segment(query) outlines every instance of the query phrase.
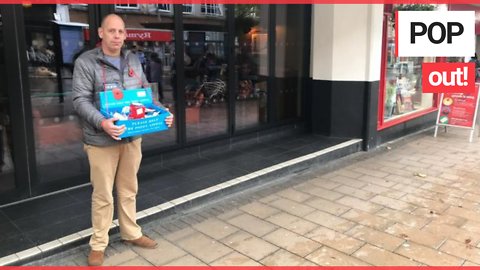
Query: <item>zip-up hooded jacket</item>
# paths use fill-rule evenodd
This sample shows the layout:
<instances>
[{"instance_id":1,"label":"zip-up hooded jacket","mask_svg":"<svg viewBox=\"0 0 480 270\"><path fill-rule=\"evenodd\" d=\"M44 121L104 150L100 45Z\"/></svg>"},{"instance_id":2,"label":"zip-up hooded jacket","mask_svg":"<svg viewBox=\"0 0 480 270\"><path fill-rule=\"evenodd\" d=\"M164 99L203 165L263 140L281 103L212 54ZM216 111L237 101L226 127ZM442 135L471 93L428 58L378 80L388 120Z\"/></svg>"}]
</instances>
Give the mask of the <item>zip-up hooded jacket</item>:
<instances>
[{"instance_id":1,"label":"zip-up hooded jacket","mask_svg":"<svg viewBox=\"0 0 480 270\"><path fill-rule=\"evenodd\" d=\"M101 48L96 48L82 54L75 62L72 86L72 96L74 109L82 120L84 139L85 144L97 146L107 146L130 142L140 137L130 137L117 141L103 131L101 124L105 118L99 111L100 106L99 93L104 91L113 85L117 88L123 89L132 89L145 87L149 86L141 65L137 57L128 51L122 51L120 57L120 70L118 69L107 60Z\"/></svg>"}]
</instances>

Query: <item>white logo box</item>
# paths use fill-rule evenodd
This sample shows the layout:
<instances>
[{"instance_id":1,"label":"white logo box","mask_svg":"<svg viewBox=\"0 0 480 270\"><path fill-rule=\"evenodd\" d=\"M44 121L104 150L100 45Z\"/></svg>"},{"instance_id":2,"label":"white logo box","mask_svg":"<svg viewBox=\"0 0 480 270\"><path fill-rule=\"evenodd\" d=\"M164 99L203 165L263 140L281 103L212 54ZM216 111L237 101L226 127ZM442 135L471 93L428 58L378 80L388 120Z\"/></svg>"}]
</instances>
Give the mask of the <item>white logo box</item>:
<instances>
[{"instance_id":1,"label":"white logo box","mask_svg":"<svg viewBox=\"0 0 480 270\"><path fill-rule=\"evenodd\" d=\"M396 15L396 32L397 52L399 57L423 57L427 56L440 57L457 57L474 56L475 52L475 11L398 11ZM412 23L422 23L426 26L427 30L424 35L415 37L415 43L411 44L412 32ZM449 35L449 28L455 33L459 31L459 27L454 24L461 24L463 31L461 35ZM442 43L436 44L435 43L441 41L442 31L443 26L445 38ZM418 33L422 30L422 26L416 25L414 31ZM435 42L428 39L429 33L431 37ZM450 36L452 43L447 43ZM450 28L447 23L451 23Z\"/></svg>"}]
</instances>

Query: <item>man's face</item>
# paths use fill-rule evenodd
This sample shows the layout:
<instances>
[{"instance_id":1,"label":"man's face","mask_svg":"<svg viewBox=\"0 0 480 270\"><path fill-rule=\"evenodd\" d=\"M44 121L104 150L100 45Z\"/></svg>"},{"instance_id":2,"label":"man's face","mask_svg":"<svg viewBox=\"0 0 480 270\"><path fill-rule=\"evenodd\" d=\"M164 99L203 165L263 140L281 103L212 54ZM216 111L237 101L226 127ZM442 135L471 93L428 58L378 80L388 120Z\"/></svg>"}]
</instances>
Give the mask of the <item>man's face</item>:
<instances>
[{"instance_id":1,"label":"man's face","mask_svg":"<svg viewBox=\"0 0 480 270\"><path fill-rule=\"evenodd\" d=\"M124 23L122 19L116 16L111 16L106 18L102 27L99 28L98 31L99 36L102 40L102 48L104 51L104 53L115 56L120 54L120 51L123 45L126 38L126 32Z\"/></svg>"}]
</instances>

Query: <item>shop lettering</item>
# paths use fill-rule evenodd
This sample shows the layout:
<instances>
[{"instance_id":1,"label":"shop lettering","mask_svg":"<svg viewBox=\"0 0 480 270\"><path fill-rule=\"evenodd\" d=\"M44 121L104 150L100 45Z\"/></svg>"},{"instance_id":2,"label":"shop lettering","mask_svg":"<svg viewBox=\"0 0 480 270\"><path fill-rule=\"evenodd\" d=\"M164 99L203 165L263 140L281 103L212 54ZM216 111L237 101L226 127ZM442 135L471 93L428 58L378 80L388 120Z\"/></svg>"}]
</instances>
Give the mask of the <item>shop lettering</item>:
<instances>
[{"instance_id":1,"label":"shop lettering","mask_svg":"<svg viewBox=\"0 0 480 270\"><path fill-rule=\"evenodd\" d=\"M397 11L395 28L396 34L396 40L395 53L397 57L462 57L475 54L475 11Z\"/></svg>"},{"instance_id":2,"label":"shop lettering","mask_svg":"<svg viewBox=\"0 0 480 270\"><path fill-rule=\"evenodd\" d=\"M128 32L127 30L127 39L142 39L140 40L150 39L151 37L151 33L147 32L140 33L136 33Z\"/></svg>"},{"instance_id":3,"label":"shop lettering","mask_svg":"<svg viewBox=\"0 0 480 270\"><path fill-rule=\"evenodd\" d=\"M421 22L411 22L411 37L410 39L412 44L416 44L416 37L423 37L426 33L430 42L434 44L439 44L444 42L447 37L447 43L451 44L454 36L459 36L464 33L464 28L462 23L458 22L447 22L447 26L440 22L435 22L431 23L428 27L425 23ZM440 32L440 37L437 39L434 38L434 32L437 28Z\"/></svg>"},{"instance_id":4,"label":"shop lettering","mask_svg":"<svg viewBox=\"0 0 480 270\"><path fill-rule=\"evenodd\" d=\"M422 63L422 89L423 93L471 93L475 91L475 63Z\"/></svg>"},{"instance_id":5,"label":"shop lettering","mask_svg":"<svg viewBox=\"0 0 480 270\"><path fill-rule=\"evenodd\" d=\"M442 71L444 72L435 71L431 73L430 74L428 78L430 84L434 86L441 86L439 85L448 86L456 86L454 85L463 86L468 86L468 67L464 67L463 70L461 68L457 68L456 71L452 72Z\"/></svg>"}]
</instances>

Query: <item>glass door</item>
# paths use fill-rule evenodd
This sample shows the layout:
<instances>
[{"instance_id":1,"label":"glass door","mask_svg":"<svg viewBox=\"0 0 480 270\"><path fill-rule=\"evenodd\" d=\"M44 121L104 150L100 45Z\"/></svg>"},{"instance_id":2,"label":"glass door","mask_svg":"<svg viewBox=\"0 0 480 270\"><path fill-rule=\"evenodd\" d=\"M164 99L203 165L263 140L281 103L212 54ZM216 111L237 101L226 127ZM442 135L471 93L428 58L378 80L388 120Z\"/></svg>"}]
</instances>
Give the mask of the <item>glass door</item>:
<instances>
[{"instance_id":1,"label":"glass door","mask_svg":"<svg viewBox=\"0 0 480 270\"><path fill-rule=\"evenodd\" d=\"M0 12L0 194L12 191L16 189L15 176L15 170L13 152L13 140L12 136L11 113L8 90L6 86L7 82L5 58L4 33L4 28L2 15Z\"/></svg>"},{"instance_id":2,"label":"glass door","mask_svg":"<svg viewBox=\"0 0 480 270\"><path fill-rule=\"evenodd\" d=\"M279 121L293 119L302 117L302 100L303 78L306 77L307 72L304 68L304 49L306 48L305 39L306 41L305 20L298 18L304 18L306 13L305 6L289 4L290 5L276 5L275 62L276 100L275 110Z\"/></svg>"},{"instance_id":3,"label":"glass door","mask_svg":"<svg viewBox=\"0 0 480 270\"><path fill-rule=\"evenodd\" d=\"M246 4L235 6L235 67L236 83L235 88L236 92L235 101L235 118L236 130L246 129L255 127L267 123L267 93L268 69L269 9L269 5L261 5Z\"/></svg>"},{"instance_id":4,"label":"glass door","mask_svg":"<svg viewBox=\"0 0 480 270\"><path fill-rule=\"evenodd\" d=\"M72 78L74 61L80 54L88 49L86 37L88 32L88 5L81 4L71 5L23 5L25 32L25 43L27 59L27 73L30 90L30 97L32 116L36 163L36 184L43 186L53 186L66 187L88 182L88 163L83 149L81 124L73 109L71 96L72 92Z\"/></svg>"},{"instance_id":5,"label":"glass door","mask_svg":"<svg viewBox=\"0 0 480 270\"><path fill-rule=\"evenodd\" d=\"M184 77L186 128L186 134L187 142L219 135L227 135L228 125L227 71L228 66L227 39L227 6L222 4L193 4L184 6L183 12L184 66Z\"/></svg>"}]
</instances>

